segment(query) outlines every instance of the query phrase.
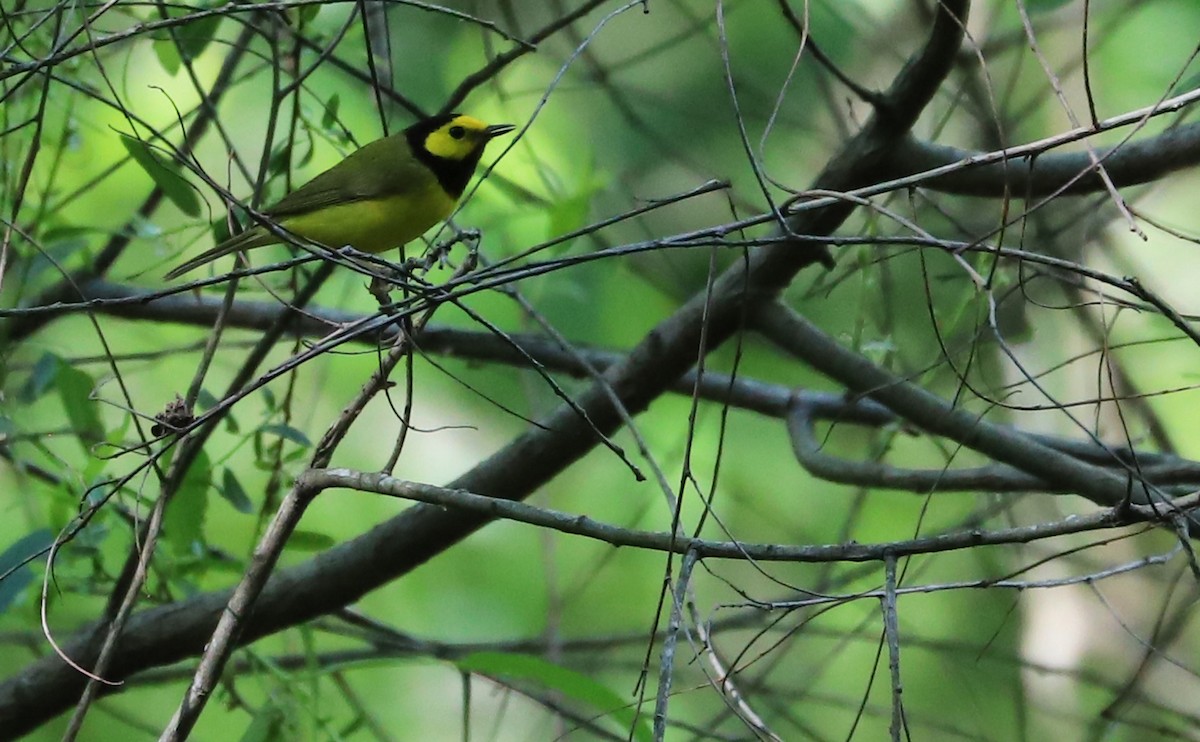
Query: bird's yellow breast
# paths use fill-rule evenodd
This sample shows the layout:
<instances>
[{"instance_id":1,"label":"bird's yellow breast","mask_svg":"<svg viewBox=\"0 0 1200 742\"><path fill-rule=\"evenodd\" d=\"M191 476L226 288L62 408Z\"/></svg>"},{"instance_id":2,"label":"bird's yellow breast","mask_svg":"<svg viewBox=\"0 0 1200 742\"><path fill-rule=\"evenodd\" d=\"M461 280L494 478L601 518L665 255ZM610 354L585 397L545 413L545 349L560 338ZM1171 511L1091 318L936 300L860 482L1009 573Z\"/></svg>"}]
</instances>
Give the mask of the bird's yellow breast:
<instances>
[{"instance_id":1,"label":"bird's yellow breast","mask_svg":"<svg viewBox=\"0 0 1200 742\"><path fill-rule=\"evenodd\" d=\"M456 202L438 186L402 194L323 207L309 213L285 217L281 221L282 226L292 232L335 249L348 245L366 253L378 253L401 246L417 238L452 212Z\"/></svg>"}]
</instances>

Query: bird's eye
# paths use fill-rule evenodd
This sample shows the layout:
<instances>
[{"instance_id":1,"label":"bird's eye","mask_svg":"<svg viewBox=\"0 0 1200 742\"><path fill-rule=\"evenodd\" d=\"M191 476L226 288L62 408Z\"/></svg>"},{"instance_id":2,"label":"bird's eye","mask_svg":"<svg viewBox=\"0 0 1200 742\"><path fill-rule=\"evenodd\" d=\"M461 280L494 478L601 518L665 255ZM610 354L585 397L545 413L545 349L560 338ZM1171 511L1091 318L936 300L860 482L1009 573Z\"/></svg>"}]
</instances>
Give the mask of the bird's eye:
<instances>
[{"instance_id":1,"label":"bird's eye","mask_svg":"<svg viewBox=\"0 0 1200 742\"><path fill-rule=\"evenodd\" d=\"M448 131L449 135L453 138L457 140L461 140L465 136L466 132L465 127L456 125L451 127Z\"/></svg>"}]
</instances>

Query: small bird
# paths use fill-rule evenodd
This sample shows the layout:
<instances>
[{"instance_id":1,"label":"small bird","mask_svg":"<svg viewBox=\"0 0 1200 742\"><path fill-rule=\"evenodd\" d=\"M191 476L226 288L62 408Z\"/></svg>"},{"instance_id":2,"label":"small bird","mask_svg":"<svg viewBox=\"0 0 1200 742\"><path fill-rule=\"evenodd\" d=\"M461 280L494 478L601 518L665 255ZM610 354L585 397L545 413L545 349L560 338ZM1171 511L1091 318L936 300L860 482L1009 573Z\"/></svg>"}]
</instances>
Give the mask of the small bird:
<instances>
[{"instance_id":1,"label":"small bird","mask_svg":"<svg viewBox=\"0 0 1200 742\"><path fill-rule=\"evenodd\" d=\"M513 124L489 125L473 117L455 113L426 118L399 133L368 143L261 213L284 229L301 237L336 249L346 245L367 253L379 253L413 241L431 227L449 216L468 183L489 140L514 130ZM286 241L261 225L255 225L166 273L168 281L218 258L238 251Z\"/></svg>"}]
</instances>

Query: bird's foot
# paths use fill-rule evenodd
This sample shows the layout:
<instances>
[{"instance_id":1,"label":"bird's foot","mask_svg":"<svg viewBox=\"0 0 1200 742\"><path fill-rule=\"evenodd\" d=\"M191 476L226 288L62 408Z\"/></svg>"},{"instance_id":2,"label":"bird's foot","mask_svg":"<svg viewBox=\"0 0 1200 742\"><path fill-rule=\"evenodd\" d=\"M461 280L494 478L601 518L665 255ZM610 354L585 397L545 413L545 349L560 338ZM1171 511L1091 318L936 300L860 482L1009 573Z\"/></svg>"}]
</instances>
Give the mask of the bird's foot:
<instances>
[{"instance_id":1,"label":"bird's foot","mask_svg":"<svg viewBox=\"0 0 1200 742\"><path fill-rule=\"evenodd\" d=\"M469 258L477 255L481 233L477 229L458 230L453 237L447 241L435 244L420 260L420 264L426 272L436 266L440 268L455 268L454 264L449 259L450 253L455 245L462 243L467 246Z\"/></svg>"}]
</instances>

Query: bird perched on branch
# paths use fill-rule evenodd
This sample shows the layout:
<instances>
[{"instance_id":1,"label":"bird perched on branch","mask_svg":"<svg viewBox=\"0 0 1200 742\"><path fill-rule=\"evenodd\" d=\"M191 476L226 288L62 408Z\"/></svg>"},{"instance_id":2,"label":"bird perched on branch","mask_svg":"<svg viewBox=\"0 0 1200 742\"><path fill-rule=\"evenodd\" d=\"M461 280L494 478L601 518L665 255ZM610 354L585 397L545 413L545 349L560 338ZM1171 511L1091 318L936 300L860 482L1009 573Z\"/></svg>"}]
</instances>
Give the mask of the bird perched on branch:
<instances>
[{"instance_id":1,"label":"bird perched on branch","mask_svg":"<svg viewBox=\"0 0 1200 742\"><path fill-rule=\"evenodd\" d=\"M515 129L511 124L489 125L475 118L455 113L425 118L401 132L367 144L261 213L288 233L334 248L348 245L363 252L376 253L404 245L450 215L473 174L485 148L492 139ZM171 270L165 277L170 280L223 256L247 249L287 241L285 237L259 223Z\"/></svg>"}]
</instances>

